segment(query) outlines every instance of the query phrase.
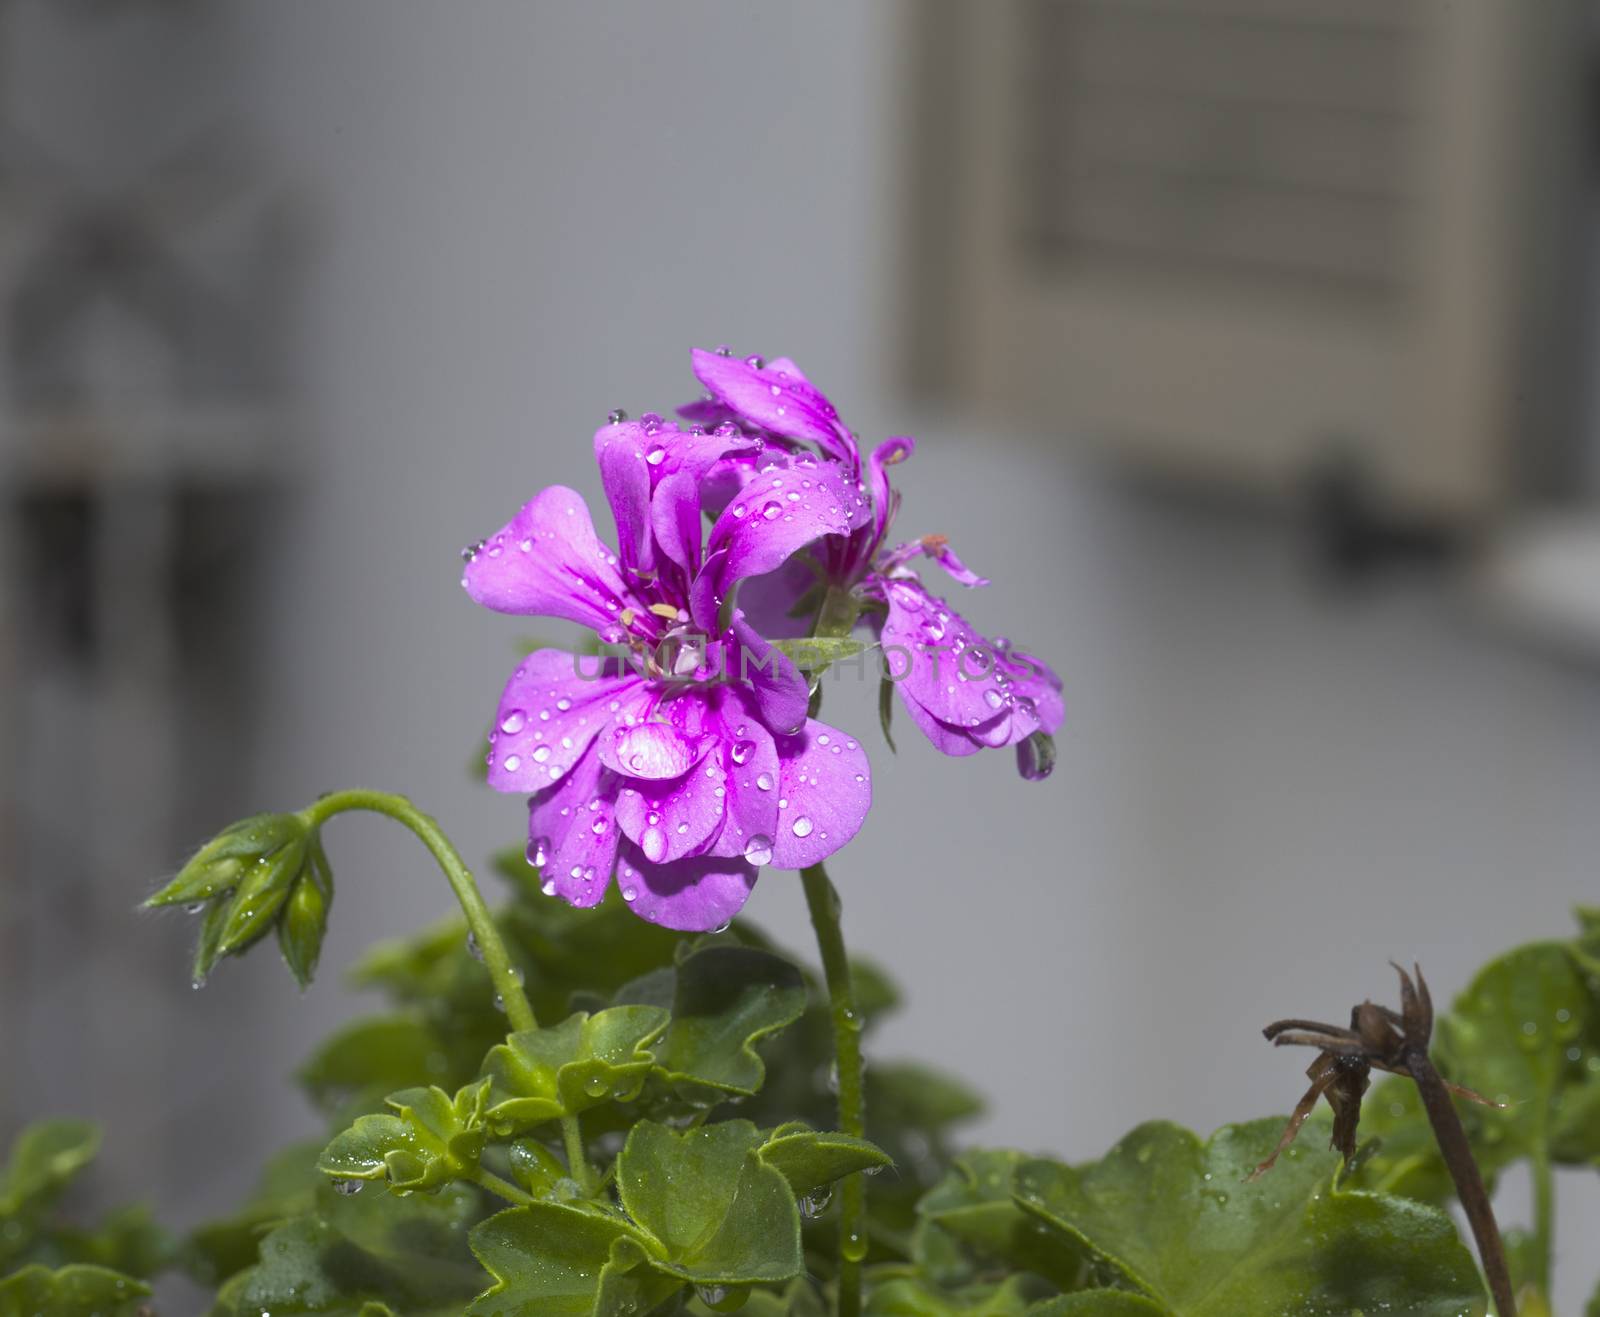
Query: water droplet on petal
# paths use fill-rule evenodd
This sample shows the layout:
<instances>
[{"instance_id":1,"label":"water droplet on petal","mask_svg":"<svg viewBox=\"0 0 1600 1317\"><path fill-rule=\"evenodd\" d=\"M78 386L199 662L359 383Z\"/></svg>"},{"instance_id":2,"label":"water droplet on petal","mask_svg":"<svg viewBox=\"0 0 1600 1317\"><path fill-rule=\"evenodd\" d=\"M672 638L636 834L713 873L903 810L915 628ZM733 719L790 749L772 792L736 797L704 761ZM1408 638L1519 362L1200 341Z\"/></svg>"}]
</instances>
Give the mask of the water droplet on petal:
<instances>
[{"instance_id":1,"label":"water droplet on petal","mask_svg":"<svg viewBox=\"0 0 1600 1317\"><path fill-rule=\"evenodd\" d=\"M641 838L640 844L645 857L655 863L659 863L664 860L667 852L667 840L663 832L657 827L646 828Z\"/></svg>"},{"instance_id":2,"label":"water droplet on petal","mask_svg":"<svg viewBox=\"0 0 1600 1317\"><path fill-rule=\"evenodd\" d=\"M550 842L548 838L540 837L532 840L528 843L525 854L528 862L532 866L541 868L548 862L550 853Z\"/></svg>"},{"instance_id":3,"label":"water droplet on petal","mask_svg":"<svg viewBox=\"0 0 1600 1317\"><path fill-rule=\"evenodd\" d=\"M617 408L611 410L607 416L608 423L614 425L623 423L628 419L628 415L625 409Z\"/></svg>"},{"instance_id":4,"label":"water droplet on petal","mask_svg":"<svg viewBox=\"0 0 1600 1317\"><path fill-rule=\"evenodd\" d=\"M513 735L521 731L526 724L526 714L520 709L515 709L508 712L500 723L500 729L504 734Z\"/></svg>"},{"instance_id":5,"label":"water droplet on petal","mask_svg":"<svg viewBox=\"0 0 1600 1317\"><path fill-rule=\"evenodd\" d=\"M762 771L755 780L755 784L760 791L766 791L771 790L774 784L772 776L768 773Z\"/></svg>"},{"instance_id":6,"label":"water droplet on petal","mask_svg":"<svg viewBox=\"0 0 1600 1317\"><path fill-rule=\"evenodd\" d=\"M769 501L762 507L762 515L765 519L770 520L776 519L782 512L781 505L776 501Z\"/></svg>"},{"instance_id":7,"label":"water droplet on petal","mask_svg":"<svg viewBox=\"0 0 1600 1317\"><path fill-rule=\"evenodd\" d=\"M756 749L755 743L748 740L743 740L735 743L731 750L730 755L735 764L742 765L747 762Z\"/></svg>"},{"instance_id":8,"label":"water droplet on petal","mask_svg":"<svg viewBox=\"0 0 1600 1317\"><path fill-rule=\"evenodd\" d=\"M808 817L802 816L795 820L792 830L797 837L803 838L809 835L813 830L814 825Z\"/></svg>"},{"instance_id":9,"label":"water droplet on petal","mask_svg":"<svg viewBox=\"0 0 1600 1317\"><path fill-rule=\"evenodd\" d=\"M636 888L629 886L623 888L622 893L624 901L630 903L634 902L637 898L638 893Z\"/></svg>"},{"instance_id":10,"label":"water droplet on petal","mask_svg":"<svg viewBox=\"0 0 1600 1317\"><path fill-rule=\"evenodd\" d=\"M773 842L771 838L763 834L756 834L749 839L744 850L744 856L749 862L758 866L765 866L771 862L773 854Z\"/></svg>"}]
</instances>

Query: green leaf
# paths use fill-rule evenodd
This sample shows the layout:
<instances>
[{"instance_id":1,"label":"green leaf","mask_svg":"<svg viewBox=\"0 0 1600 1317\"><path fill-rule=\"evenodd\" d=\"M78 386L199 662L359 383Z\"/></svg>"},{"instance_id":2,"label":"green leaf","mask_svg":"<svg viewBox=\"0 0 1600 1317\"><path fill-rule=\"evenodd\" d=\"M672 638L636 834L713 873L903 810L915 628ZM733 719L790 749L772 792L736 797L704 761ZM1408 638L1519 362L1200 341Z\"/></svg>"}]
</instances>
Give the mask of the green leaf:
<instances>
[{"instance_id":1,"label":"green leaf","mask_svg":"<svg viewBox=\"0 0 1600 1317\"><path fill-rule=\"evenodd\" d=\"M314 1313L332 1317L371 1317L372 1304L411 1317L443 1317L460 1313L468 1300L482 1289L485 1277L466 1246L469 1226L481 1216L481 1199L471 1186L455 1186L435 1195L419 1195L403 1199L386 1193L343 1198L324 1187L315 1211L279 1226L262 1240L259 1263L232 1279L219 1297L218 1312L236 1317Z\"/></svg>"},{"instance_id":2,"label":"green leaf","mask_svg":"<svg viewBox=\"0 0 1600 1317\"><path fill-rule=\"evenodd\" d=\"M487 1119L500 1136L524 1131L542 1122L576 1114L607 1101L636 1099L654 1061L650 1046L668 1026L668 1011L654 1006L618 1006L592 1015L576 1013L553 1027L518 1033L490 1051L482 1070L490 1085Z\"/></svg>"},{"instance_id":3,"label":"green leaf","mask_svg":"<svg viewBox=\"0 0 1600 1317\"><path fill-rule=\"evenodd\" d=\"M138 1280L103 1267L83 1264L70 1265L54 1271L36 1263L0 1280L0 1317L126 1317L132 1317L139 1309L141 1299L151 1294L149 1287Z\"/></svg>"},{"instance_id":4,"label":"green leaf","mask_svg":"<svg viewBox=\"0 0 1600 1317\"><path fill-rule=\"evenodd\" d=\"M923 1196L916 1209L922 1222L915 1241L916 1256L929 1277L944 1285L967 1283L998 1265L1043 1276L1064 1290L1081 1283L1085 1253L1044 1228L1018 1206L1014 1196L1016 1173L1029 1159L1011 1150L974 1150L962 1155L941 1182ZM946 1245L947 1238L963 1246L953 1250Z\"/></svg>"},{"instance_id":5,"label":"green leaf","mask_svg":"<svg viewBox=\"0 0 1600 1317\"><path fill-rule=\"evenodd\" d=\"M1587 1162L1600 1155L1600 1129L1583 1123L1600 1084L1600 1022L1586 976L1574 961L1569 943L1543 942L1519 947L1485 966L1436 1027L1438 1064L1445 1076L1507 1106L1502 1109L1462 1108L1478 1135L1473 1145L1487 1171L1557 1144L1564 1160ZM1569 1106L1579 1112L1576 1125L1566 1119Z\"/></svg>"},{"instance_id":6,"label":"green leaf","mask_svg":"<svg viewBox=\"0 0 1600 1317\"><path fill-rule=\"evenodd\" d=\"M468 1317L545 1317L616 1317L647 1312L682 1287L681 1280L659 1274L647 1265L655 1241L620 1217L589 1206L539 1203L502 1212L479 1224L470 1234L473 1251L496 1282L466 1310Z\"/></svg>"},{"instance_id":7,"label":"green leaf","mask_svg":"<svg viewBox=\"0 0 1600 1317\"><path fill-rule=\"evenodd\" d=\"M798 968L771 952L741 946L711 945L693 951L673 970L662 970L624 987L617 995L618 1002L671 1006L671 1024L654 1048L658 1075L692 1100L710 1103L727 1094L751 1095L761 1087L766 1068L754 1044L798 1020L806 1006L807 992Z\"/></svg>"},{"instance_id":8,"label":"green leaf","mask_svg":"<svg viewBox=\"0 0 1600 1317\"><path fill-rule=\"evenodd\" d=\"M369 1108L391 1092L421 1084L448 1082L451 1065L434 1028L419 1014L405 1013L359 1019L341 1028L324 1042L298 1072L297 1078L315 1104L330 1113L352 1103Z\"/></svg>"},{"instance_id":9,"label":"green leaf","mask_svg":"<svg viewBox=\"0 0 1600 1317\"><path fill-rule=\"evenodd\" d=\"M510 1168L514 1179L536 1199L569 1200L581 1196L581 1190L566 1164L549 1149L535 1139L521 1139L511 1144L508 1150Z\"/></svg>"},{"instance_id":10,"label":"green leaf","mask_svg":"<svg viewBox=\"0 0 1600 1317\"><path fill-rule=\"evenodd\" d=\"M833 1131L817 1132L797 1123L775 1129L757 1151L761 1160L781 1173L795 1194L802 1195L858 1172L880 1169L892 1165L892 1159L875 1145L864 1139Z\"/></svg>"},{"instance_id":11,"label":"green leaf","mask_svg":"<svg viewBox=\"0 0 1600 1317\"><path fill-rule=\"evenodd\" d=\"M0 1219L47 1208L60 1193L94 1158L100 1146L101 1136L99 1128L91 1122L73 1119L55 1119L36 1123L25 1128L13 1141L0 1185Z\"/></svg>"},{"instance_id":12,"label":"green leaf","mask_svg":"<svg viewBox=\"0 0 1600 1317\"><path fill-rule=\"evenodd\" d=\"M484 1113L488 1087L480 1082L462 1089L453 1097L436 1087L406 1089L385 1100L397 1115L379 1114L360 1117L325 1148L317 1164L324 1173L339 1180L387 1180L391 1191L437 1190L454 1180L468 1177L475 1170L485 1142Z\"/></svg>"},{"instance_id":13,"label":"green leaf","mask_svg":"<svg viewBox=\"0 0 1600 1317\"><path fill-rule=\"evenodd\" d=\"M616 1164L616 1183L620 1199L634 1221L660 1244L663 1257L654 1264L659 1270L702 1285L721 1284L735 1285L787 1281L803 1272L799 1216L793 1194L781 1173L760 1160L761 1133L748 1121L731 1121L678 1132L648 1120L633 1127Z\"/></svg>"},{"instance_id":14,"label":"green leaf","mask_svg":"<svg viewBox=\"0 0 1600 1317\"><path fill-rule=\"evenodd\" d=\"M1333 1180L1340 1160L1335 1153L1292 1146L1269 1174L1252 1183L1245 1177L1276 1146L1282 1122L1270 1119L1221 1129L1206 1143L1179 1127L1159 1122L1139 1126L1101 1161L1078 1169L1044 1159L1028 1162L1016 1171L1017 1197L1023 1208L1084 1246L1174 1317L1239 1317L1240 1313L1298 1317L1335 1312L1403 1310L1428 1317L1453 1317L1486 1311L1479 1277L1449 1218L1435 1208L1402 1199L1338 1188Z\"/></svg>"}]
</instances>

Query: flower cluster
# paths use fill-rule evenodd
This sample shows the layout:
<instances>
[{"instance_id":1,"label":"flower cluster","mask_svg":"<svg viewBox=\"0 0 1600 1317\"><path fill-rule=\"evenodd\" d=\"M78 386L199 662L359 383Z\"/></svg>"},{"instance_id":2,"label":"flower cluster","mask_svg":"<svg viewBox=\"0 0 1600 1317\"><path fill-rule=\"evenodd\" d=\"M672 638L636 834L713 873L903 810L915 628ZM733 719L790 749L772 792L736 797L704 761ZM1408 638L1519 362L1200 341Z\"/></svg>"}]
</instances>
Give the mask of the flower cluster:
<instances>
[{"instance_id":1,"label":"flower cluster","mask_svg":"<svg viewBox=\"0 0 1600 1317\"><path fill-rule=\"evenodd\" d=\"M913 451L911 439L891 438L865 459L831 403L787 360L767 362L722 350L694 352L694 372L708 392L680 412L685 425L648 413L636 422L615 411L594 437L595 454L618 534L615 552L600 541L581 495L560 485L544 489L496 534L466 549L463 585L474 600L497 611L570 620L593 629L603 645L599 659L547 648L530 654L505 686L490 736L489 784L530 796L529 861L540 869L545 891L580 907L600 902L615 872L625 900L643 917L680 930L718 928L742 908L762 866L803 869L819 863L856 835L871 801L870 765L857 739L808 715L809 683L779 645L809 604L846 599L845 630L859 619L884 647L906 656L892 678L911 717L939 750L955 756L1015 744L1025 776L1048 773L1050 736L1063 718L1059 682L1048 668L999 640L988 640L923 584L911 562L927 556L965 586L983 585L938 535L888 546L899 498L886 473Z\"/></svg>"}]
</instances>

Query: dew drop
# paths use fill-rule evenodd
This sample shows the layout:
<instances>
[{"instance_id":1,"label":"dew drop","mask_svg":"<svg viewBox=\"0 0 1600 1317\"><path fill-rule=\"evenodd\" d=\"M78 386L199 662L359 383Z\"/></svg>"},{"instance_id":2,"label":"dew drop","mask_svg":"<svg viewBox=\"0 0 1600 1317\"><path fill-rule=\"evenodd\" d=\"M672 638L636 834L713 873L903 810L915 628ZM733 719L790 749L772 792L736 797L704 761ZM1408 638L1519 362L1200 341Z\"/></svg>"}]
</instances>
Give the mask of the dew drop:
<instances>
[{"instance_id":1,"label":"dew drop","mask_svg":"<svg viewBox=\"0 0 1600 1317\"><path fill-rule=\"evenodd\" d=\"M808 817L802 816L795 820L792 829L797 837L803 838L809 835L813 830L813 823Z\"/></svg>"},{"instance_id":2,"label":"dew drop","mask_svg":"<svg viewBox=\"0 0 1600 1317\"><path fill-rule=\"evenodd\" d=\"M813 1220L819 1217L828 1207L832 1198L832 1185L825 1185L813 1190L799 1199L798 1204L803 1219Z\"/></svg>"},{"instance_id":3,"label":"dew drop","mask_svg":"<svg viewBox=\"0 0 1600 1317\"><path fill-rule=\"evenodd\" d=\"M532 840L528 843L525 853L527 861L532 866L541 868L549 861L550 847L550 842L548 838L540 837Z\"/></svg>"},{"instance_id":4,"label":"dew drop","mask_svg":"<svg viewBox=\"0 0 1600 1317\"><path fill-rule=\"evenodd\" d=\"M667 852L667 840L660 828L652 827L646 829L641 838L641 848L646 857L654 863L659 863L663 861Z\"/></svg>"},{"instance_id":5,"label":"dew drop","mask_svg":"<svg viewBox=\"0 0 1600 1317\"><path fill-rule=\"evenodd\" d=\"M521 767L521 757L515 754L511 754L506 756L503 762L504 769L508 772L515 772Z\"/></svg>"},{"instance_id":6,"label":"dew drop","mask_svg":"<svg viewBox=\"0 0 1600 1317\"><path fill-rule=\"evenodd\" d=\"M331 1181L332 1188L338 1193L345 1196L352 1196L361 1192L364 1182L354 1179L336 1178Z\"/></svg>"},{"instance_id":7,"label":"dew drop","mask_svg":"<svg viewBox=\"0 0 1600 1317\"><path fill-rule=\"evenodd\" d=\"M773 843L771 838L763 834L756 834L749 839L745 847L744 856L749 862L758 866L765 866L771 862L773 854Z\"/></svg>"},{"instance_id":8,"label":"dew drop","mask_svg":"<svg viewBox=\"0 0 1600 1317\"><path fill-rule=\"evenodd\" d=\"M623 423L628 419L628 415L625 409L617 408L611 410L607 416L608 423L614 425Z\"/></svg>"},{"instance_id":9,"label":"dew drop","mask_svg":"<svg viewBox=\"0 0 1600 1317\"><path fill-rule=\"evenodd\" d=\"M596 1074L589 1077L584 1084L585 1091L590 1097L597 1098L603 1097L609 1092L609 1085L602 1075Z\"/></svg>"},{"instance_id":10,"label":"dew drop","mask_svg":"<svg viewBox=\"0 0 1600 1317\"><path fill-rule=\"evenodd\" d=\"M504 734L513 735L521 731L526 724L526 716L523 710L515 709L508 712L500 724L500 729Z\"/></svg>"},{"instance_id":11,"label":"dew drop","mask_svg":"<svg viewBox=\"0 0 1600 1317\"><path fill-rule=\"evenodd\" d=\"M755 742L747 740L736 741L730 752L730 756L735 764L742 765L748 761L756 749Z\"/></svg>"},{"instance_id":12,"label":"dew drop","mask_svg":"<svg viewBox=\"0 0 1600 1317\"><path fill-rule=\"evenodd\" d=\"M767 502L762 509L762 516L767 520L774 520L781 514L782 510L781 506L777 501L773 500Z\"/></svg>"},{"instance_id":13,"label":"dew drop","mask_svg":"<svg viewBox=\"0 0 1600 1317\"><path fill-rule=\"evenodd\" d=\"M766 791L771 790L774 784L772 776L767 772L758 773L755 783L758 789L762 791Z\"/></svg>"},{"instance_id":14,"label":"dew drop","mask_svg":"<svg viewBox=\"0 0 1600 1317\"><path fill-rule=\"evenodd\" d=\"M474 933L469 931L466 937L466 947L470 955L476 960L480 962L484 961L484 953Z\"/></svg>"}]
</instances>

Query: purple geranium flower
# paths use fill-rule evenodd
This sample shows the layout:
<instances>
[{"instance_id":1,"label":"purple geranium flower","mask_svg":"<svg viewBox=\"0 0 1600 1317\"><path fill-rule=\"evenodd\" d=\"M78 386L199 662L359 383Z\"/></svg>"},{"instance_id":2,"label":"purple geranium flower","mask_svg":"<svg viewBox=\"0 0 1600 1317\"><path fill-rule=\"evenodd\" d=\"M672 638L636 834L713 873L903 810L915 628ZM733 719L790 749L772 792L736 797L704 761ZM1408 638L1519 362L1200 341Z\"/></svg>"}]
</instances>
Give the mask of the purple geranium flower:
<instances>
[{"instance_id":1,"label":"purple geranium flower","mask_svg":"<svg viewBox=\"0 0 1600 1317\"><path fill-rule=\"evenodd\" d=\"M529 794L529 860L541 870L544 890L582 908L599 903L615 870L623 896L639 915L673 928L702 931L723 925L744 905L761 867L801 868L820 862L856 834L871 802L870 768L858 741L807 716L807 685L791 662L763 640L731 599L738 581L772 571L819 537L849 537L870 515L865 495L837 466L781 452L763 461L766 441L729 423L683 430L650 414L634 424L617 413L595 436L595 451L618 533L618 553L601 544L581 495L560 485L542 490L504 529L468 550L463 584L473 599L497 611L567 619L592 628L611 649L606 658L580 659L562 650L540 649L519 665L504 690L490 737L489 783L498 790ZM717 487L716 468L733 461L750 468L718 501L709 534L703 528L703 491Z\"/></svg>"},{"instance_id":2,"label":"purple geranium flower","mask_svg":"<svg viewBox=\"0 0 1600 1317\"><path fill-rule=\"evenodd\" d=\"M905 437L889 438L863 462L855 436L843 425L833 404L787 358L767 363L755 356L740 358L721 350L693 352L694 372L709 393L683 412L717 422L738 424L782 441L815 444L831 467L870 490L871 514L858 525L808 546L822 579L832 585L853 590L866 607L862 616L877 632L889 670L911 717L939 750L955 756L1015 744L1021 773L1034 780L1048 775L1054 759L1048 741L1065 716L1060 681L1048 666L1000 639L988 640L943 599L929 591L911 565L918 556L932 559L964 587L988 584L962 564L944 536L932 535L892 547L886 543L901 501L888 479L889 468L910 457L915 441ZM791 585L807 579L795 571Z\"/></svg>"}]
</instances>

